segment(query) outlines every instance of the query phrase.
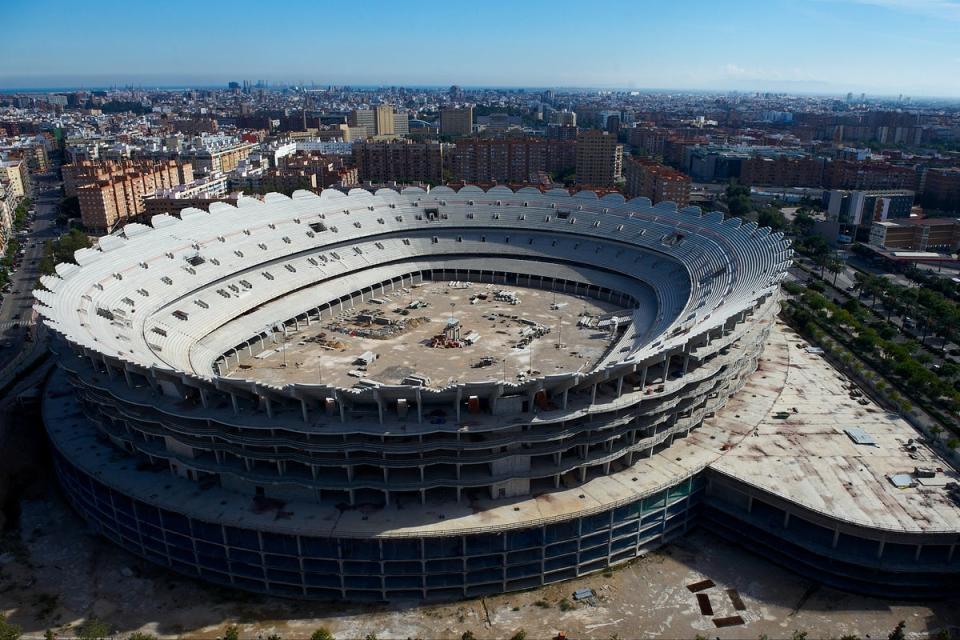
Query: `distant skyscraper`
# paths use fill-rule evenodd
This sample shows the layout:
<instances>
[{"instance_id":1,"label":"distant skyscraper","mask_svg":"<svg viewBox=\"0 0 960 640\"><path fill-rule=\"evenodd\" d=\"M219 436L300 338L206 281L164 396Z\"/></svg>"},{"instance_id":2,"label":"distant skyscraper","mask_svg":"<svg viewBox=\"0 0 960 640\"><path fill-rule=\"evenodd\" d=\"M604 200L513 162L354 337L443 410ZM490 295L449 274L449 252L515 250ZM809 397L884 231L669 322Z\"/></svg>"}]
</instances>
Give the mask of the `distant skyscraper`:
<instances>
[{"instance_id":1,"label":"distant skyscraper","mask_svg":"<svg viewBox=\"0 0 960 640\"><path fill-rule=\"evenodd\" d=\"M460 107L462 108L448 107L442 108L440 114L440 135L461 136L470 135L472 131L473 115L473 106Z\"/></svg>"}]
</instances>

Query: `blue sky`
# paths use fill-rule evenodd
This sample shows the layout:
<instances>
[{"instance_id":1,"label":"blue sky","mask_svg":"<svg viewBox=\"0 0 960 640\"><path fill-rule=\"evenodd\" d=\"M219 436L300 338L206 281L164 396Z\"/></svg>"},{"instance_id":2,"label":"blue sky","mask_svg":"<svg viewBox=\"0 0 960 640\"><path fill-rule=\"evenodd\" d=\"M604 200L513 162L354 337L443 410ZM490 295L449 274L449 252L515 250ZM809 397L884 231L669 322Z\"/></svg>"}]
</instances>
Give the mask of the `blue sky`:
<instances>
[{"instance_id":1,"label":"blue sky","mask_svg":"<svg viewBox=\"0 0 960 640\"><path fill-rule=\"evenodd\" d=\"M148 86L221 83L242 79L336 84L655 88L740 90L960 96L960 0L644 0L595 2L556 0L487 0L483 2L363 1L356 3L295 0L213 2L207 0L152 2L137 0L3 0L4 31L0 40L0 87L99 86L132 83Z\"/></svg>"}]
</instances>

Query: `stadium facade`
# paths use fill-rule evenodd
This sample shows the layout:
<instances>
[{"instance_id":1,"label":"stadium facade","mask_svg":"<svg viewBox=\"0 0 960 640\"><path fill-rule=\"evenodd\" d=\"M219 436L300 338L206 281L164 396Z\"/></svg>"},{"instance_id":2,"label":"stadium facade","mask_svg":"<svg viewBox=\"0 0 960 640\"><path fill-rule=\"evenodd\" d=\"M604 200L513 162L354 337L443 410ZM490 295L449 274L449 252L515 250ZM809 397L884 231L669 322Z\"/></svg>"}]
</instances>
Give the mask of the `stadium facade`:
<instances>
[{"instance_id":1,"label":"stadium facade","mask_svg":"<svg viewBox=\"0 0 960 640\"><path fill-rule=\"evenodd\" d=\"M721 432L707 424L756 370L779 308L779 288L792 254L783 235L714 213L610 195L465 187L457 192L444 187L430 190L269 194L266 198L154 217L151 226L131 224L43 278L36 307L55 336L53 347L59 366L44 401L44 417L55 451L55 466L68 499L97 531L133 553L182 573L249 590L293 597L362 600L465 597L535 587L626 562L686 532L707 513L719 530L750 526L764 541L762 509L728 510L722 496L756 491L708 467L720 452L702 453ZM602 359L581 370L443 385L294 383L279 386L235 376L253 358L373 298L430 281L466 281L555 291L601 300L621 308ZM835 572L836 557L791 538L810 558L802 567L858 589L885 573L868 558ZM939 570L894 572L889 583L938 584L951 573L953 547ZM721 501L709 507L712 483ZM770 555L785 552L771 541Z\"/></svg>"}]
</instances>

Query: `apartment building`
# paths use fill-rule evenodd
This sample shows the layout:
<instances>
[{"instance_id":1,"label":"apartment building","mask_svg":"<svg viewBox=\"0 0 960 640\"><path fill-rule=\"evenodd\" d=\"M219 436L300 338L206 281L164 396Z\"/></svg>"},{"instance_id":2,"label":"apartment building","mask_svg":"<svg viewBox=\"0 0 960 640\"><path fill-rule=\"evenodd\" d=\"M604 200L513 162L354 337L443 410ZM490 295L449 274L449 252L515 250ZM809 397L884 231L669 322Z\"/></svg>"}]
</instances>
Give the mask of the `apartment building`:
<instances>
[{"instance_id":1,"label":"apartment building","mask_svg":"<svg viewBox=\"0 0 960 640\"><path fill-rule=\"evenodd\" d=\"M238 142L220 146L212 146L200 148L188 153L187 156L195 172L199 174L207 174L226 173L236 168L241 161L245 160L257 145L249 142Z\"/></svg>"},{"instance_id":2,"label":"apartment building","mask_svg":"<svg viewBox=\"0 0 960 640\"><path fill-rule=\"evenodd\" d=\"M606 188L613 187L618 179L622 177L623 146L618 143L616 136L605 131L593 130L579 132L577 137L576 150L576 184L583 186Z\"/></svg>"},{"instance_id":3,"label":"apartment building","mask_svg":"<svg viewBox=\"0 0 960 640\"><path fill-rule=\"evenodd\" d=\"M782 154L774 156L755 156L741 161L740 182L745 185L788 187L818 187L823 185L825 163L823 159L804 156Z\"/></svg>"},{"instance_id":4,"label":"apartment building","mask_svg":"<svg viewBox=\"0 0 960 640\"><path fill-rule=\"evenodd\" d=\"M473 106L467 106L463 107L445 107L440 110L440 135L459 137L464 136L468 136L472 133L473 121Z\"/></svg>"},{"instance_id":5,"label":"apartment building","mask_svg":"<svg viewBox=\"0 0 960 640\"><path fill-rule=\"evenodd\" d=\"M943 211L960 212L960 168L932 168L925 171L921 201L924 207Z\"/></svg>"},{"instance_id":6,"label":"apartment building","mask_svg":"<svg viewBox=\"0 0 960 640\"><path fill-rule=\"evenodd\" d=\"M109 177L95 179L76 188L83 225L92 231L106 233L111 231L119 224L129 219L146 213L145 200L160 191L167 190L194 180L191 164L168 161L143 161L118 163L118 165L104 168Z\"/></svg>"},{"instance_id":7,"label":"apartment building","mask_svg":"<svg viewBox=\"0 0 960 640\"><path fill-rule=\"evenodd\" d=\"M21 159L11 159L13 160L0 161L0 180L7 184L9 193L16 199L24 198L29 193L30 187L30 179L27 162Z\"/></svg>"},{"instance_id":8,"label":"apartment building","mask_svg":"<svg viewBox=\"0 0 960 640\"><path fill-rule=\"evenodd\" d=\"M628 198L639 197L649 198L653 204L665 201L674 202L679 207L684 207L689 203L691 183L690 178L681 172L661 164L651 159L628 157L624 162L623 168L625 181L625 193Z\"/></svg>"},{"instance_id":9,"label":"apartment building","mask_svg":"<svg viewBox=\"0 0 960 640\"><path fill-rule=\"evenodd\" d=\"M576 143L571 141L532 139L475 139L459 140L449 154L449 167L454 178L475 183L516 183L537 182L531 176L540 172L555 173L572 169L576 164Z\"/></svg>"},{"instance_id":10,"label":"apartment building","mask_svg":"<svg viewBox=\"0 0 960 640\"><path fill-rule=\"evenodd\" d=\"M417 143L405 141L360 142L353 145L353 159L361 181L384 182L394 181L401 182L421 182L437 184L443 182L443 169L444 145L435 142Z\"/></svg>"},{"instance_id":11,"label":"apartment building","mask_svg":"<svg viewBox=\"0 0 960 640\"><path fill-rule=\"evenodd\" d=\"M917 174L912 168L895 165L883 162L838 160L827 164L824 173L824 182L826 187L832 189L875 190L881 189L890 190L912 189L916 186Z\"/></svg>"}]
</instances>

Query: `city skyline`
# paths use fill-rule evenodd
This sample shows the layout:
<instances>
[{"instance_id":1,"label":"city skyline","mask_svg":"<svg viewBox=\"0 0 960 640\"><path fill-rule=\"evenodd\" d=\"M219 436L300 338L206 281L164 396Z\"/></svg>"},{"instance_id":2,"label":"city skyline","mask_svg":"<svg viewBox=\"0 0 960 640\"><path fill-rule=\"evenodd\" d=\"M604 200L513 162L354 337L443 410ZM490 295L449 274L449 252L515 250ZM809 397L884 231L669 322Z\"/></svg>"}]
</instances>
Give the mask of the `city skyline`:
<instances>
[{"instance_id":1,"label":"city skyline","mask_svg":"<svg viewBox=\"0 0 960 640\"><path fill-rule=\"evenodd\" d=\"M513 5L496 1L466 19L458 8L427 1L405 5L401 14L384 2L365 5L365 11L383 19L358 18L354 28L340 28L346 15L298 3L284 5L284 17L305 16L305 21L274 20L253 32L242 18L257 15L261 7L245 1L222 7L174 2L168 15L175 26L164 25L142 9L104 1L88 13L73 13L68 3L59 0L39 5L16 1L6 8L9 30L0 46L0 89L23 89L114 86L213 86L240 79L261 79L272 83L371 86L438 86L553 87L595 89L720 91L765 91L816 94L859 93L932 97L960 97L960 45L955 36L960 19L960 3L949 0L819 0L726 3L721 6L699 1L669 5L641 6L617 5L592 21L581 20L582 6L571 3ZM68 14L71 20L51 22L48 16ZM83 55L77 55L77 42L83 42Z\"/></svg>"}]
</instances>

